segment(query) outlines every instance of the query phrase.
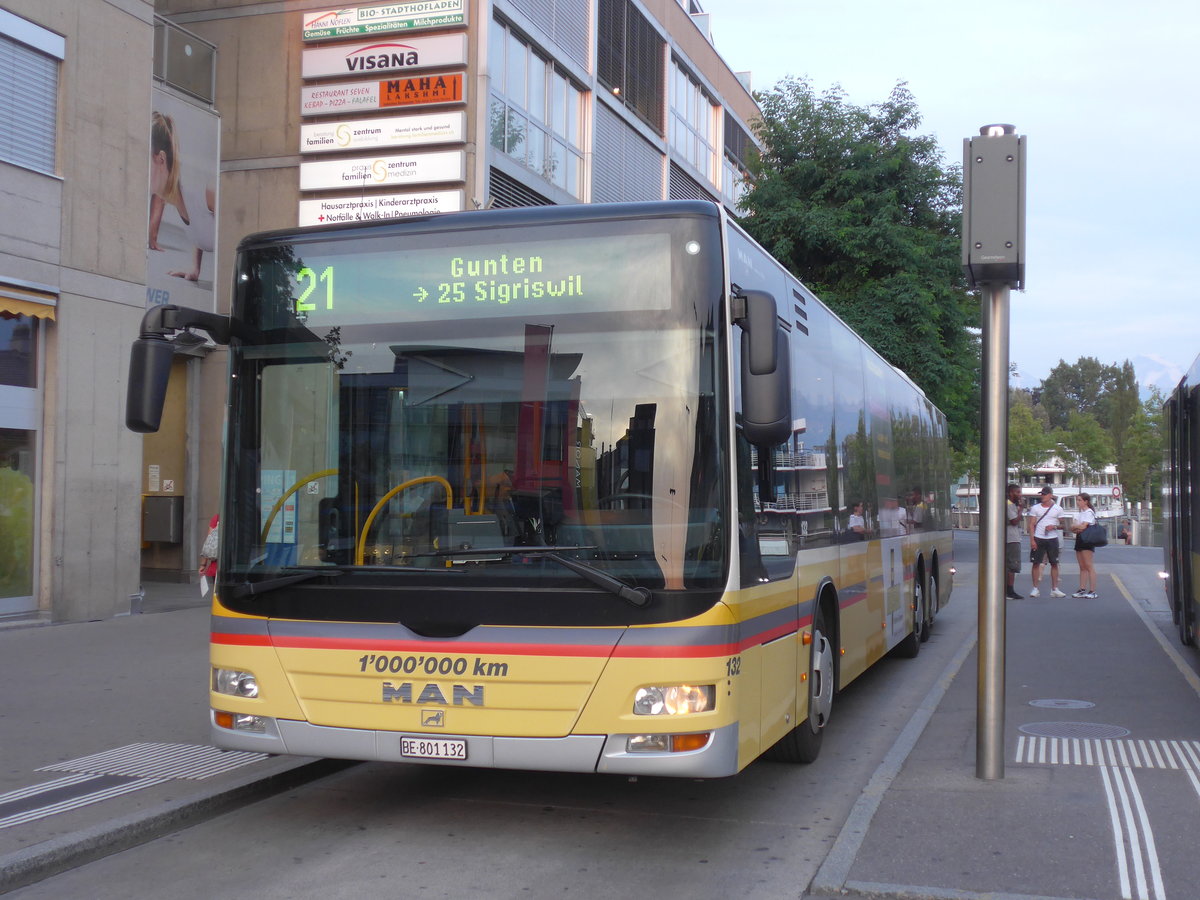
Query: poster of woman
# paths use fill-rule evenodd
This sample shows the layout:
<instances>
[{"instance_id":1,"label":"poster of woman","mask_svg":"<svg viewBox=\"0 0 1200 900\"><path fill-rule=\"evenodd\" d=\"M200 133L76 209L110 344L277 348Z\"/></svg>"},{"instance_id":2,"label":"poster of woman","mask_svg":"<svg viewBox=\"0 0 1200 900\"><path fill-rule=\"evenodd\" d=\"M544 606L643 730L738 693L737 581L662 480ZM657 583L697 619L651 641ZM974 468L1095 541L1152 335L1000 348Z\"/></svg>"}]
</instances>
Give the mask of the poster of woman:
<instances>
[{"instance_id":1,"label":"poster of woman","mask_svg":"<svg viewBox=\"0 0 1200 900\"><path fill-rule=\"evenodd\" d=\"M150 125L149 202L147 225L147 307L168 303L210 310L214 309L213 287L217 230L217 188L219 168L219 118L211 111L156 88Z\"/></svg>"}]
</instances>

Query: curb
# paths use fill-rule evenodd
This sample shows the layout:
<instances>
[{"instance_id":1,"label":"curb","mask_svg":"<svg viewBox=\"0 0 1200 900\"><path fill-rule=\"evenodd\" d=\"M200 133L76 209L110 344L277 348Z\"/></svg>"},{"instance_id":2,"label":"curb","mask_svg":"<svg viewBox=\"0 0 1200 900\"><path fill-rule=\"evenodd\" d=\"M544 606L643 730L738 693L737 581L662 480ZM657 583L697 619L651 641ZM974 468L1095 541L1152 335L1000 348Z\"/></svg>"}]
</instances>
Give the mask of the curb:
<instances>
[{"instance_id":1,"label":"curb","mask_svg":"<svg viewBox=\"0 0 1200 900\"><path fill-rule=\"evenodd\" d=\"M0 858L0 893L5 893L40 881L73 868L149 842L171 832L196 825L206 820L360 764L351 760L321 759L311 762L296 764L279 772L263 776L245 775L213 793L176 802L157 812L134 814L116 818L102 824L38 843Z\"/></svg>"}]
</instances>

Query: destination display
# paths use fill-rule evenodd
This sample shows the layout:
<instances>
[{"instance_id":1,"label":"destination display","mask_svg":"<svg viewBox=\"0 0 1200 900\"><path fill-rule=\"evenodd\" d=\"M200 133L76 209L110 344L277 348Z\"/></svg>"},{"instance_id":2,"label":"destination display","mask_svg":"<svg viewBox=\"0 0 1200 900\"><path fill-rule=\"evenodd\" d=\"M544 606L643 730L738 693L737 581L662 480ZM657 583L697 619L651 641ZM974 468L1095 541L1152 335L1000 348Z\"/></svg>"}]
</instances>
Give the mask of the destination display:
<instances>
[{"instance_id":1,"label":"destination display","mask_svg":"<svg viewBox=\"0 0 1200 900\"><path fill-rule=\"evenodd\" d=\"M310 249L300 244L294 249L300 266L293 274L294 314L309 326L449 320L591 312L615 312L669 308L671 300L671 268L670 235L662 233L555 238L536 241L502 240L498 232L496 243L471 246L337 253L320 245Z\"/></svg>"},{"instance_id":2,"label":"destination display","mask_svg":"<svg viewBox=\"0 0 1200 900\"><path fill-rule=\"evenodd\" d=\"M304 14L302 28L304 42L364 35L374 35L467 24L467 0L402 0L398 2L374 6L309 12Z\"/></svg>"}]
</instances>

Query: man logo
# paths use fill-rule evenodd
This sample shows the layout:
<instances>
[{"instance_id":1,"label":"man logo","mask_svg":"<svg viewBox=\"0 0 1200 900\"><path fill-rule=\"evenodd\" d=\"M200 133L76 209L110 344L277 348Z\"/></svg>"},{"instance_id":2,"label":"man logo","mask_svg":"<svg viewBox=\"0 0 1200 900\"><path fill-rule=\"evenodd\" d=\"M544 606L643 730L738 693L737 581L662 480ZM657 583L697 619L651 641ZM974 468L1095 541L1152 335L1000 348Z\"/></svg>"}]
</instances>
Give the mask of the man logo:
<instances>
[{"instance_id":1,"label":"man logo","mask_svg":"<svg viewBox=\"0 0 1200 900\"><path fill-rule=\"evenodd\" d=\"M429 709L421 711L421 725L424 727L445 727L445 711L438 709L436 710Z\"/></svg>"}]
</instances>

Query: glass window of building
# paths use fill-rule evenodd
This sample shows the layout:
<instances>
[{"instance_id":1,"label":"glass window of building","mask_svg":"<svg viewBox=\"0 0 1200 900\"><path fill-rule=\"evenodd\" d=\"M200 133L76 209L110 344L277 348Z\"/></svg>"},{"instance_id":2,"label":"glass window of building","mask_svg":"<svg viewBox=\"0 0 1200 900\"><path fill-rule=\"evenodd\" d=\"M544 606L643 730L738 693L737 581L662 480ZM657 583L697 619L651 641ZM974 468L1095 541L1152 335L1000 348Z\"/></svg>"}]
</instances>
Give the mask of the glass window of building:
<instances>
[{"instance_id":1,"label":"glass window of building","mask_svg":"<svg viewBox=\"0 0 1200 900\"><path fill-rule=\"evenodd\" d=\"M503 22L492 20L489 43L491 92L489 123L491 145L574 197L583 199L583 143L581 125L584 94L568 77Z\"/></svg>"},{"instance_id":2,"label":"glass window of building","mask_svg":"<svg viewBox=\"0 0 1200 900\"><path fill-rule=\"evenodd\" d=\"M724 131L722 163L721 191L723 200L732 208L740 211L741 200L750 188L752 182L749 173L749 158L757 150L748 132L726 111L724 118Z\"/></svg>"},{"instance_id":3,"label":"glass window of building","mask_svg":"<svg viewBox=\"0 0 1200 900\"><path fill-rule=\"evenodd\" d=\"M24 388L37 388L37 319L0 310L0 385Z\"/></svg>"},{"instance_id":4,"label":"glass window of building","mask_svg":"<svg viewBox=\"0 0 1200 900\"><path fill-rule=\"evenodd\" d=\"M0 121L5 124L0 130L0 159L29 169L52 174L55 170L59 62L64 56L65 42L62 37L10 13L0 9Z\"/></svg>"},{"instance_id":5,"label":"glass window of building","mask_svg":"<svg viewBox=\"0 0 1200 900\"><path fill-rule=\"evenodd\" d=\"M717 167L717 126L718 120L717 109L699 83L676 61L672 59L671 74L670 121L670 144L679 156L701 173L712 185L718 185L719 171Z\"/></svg>"},{"instance_id":6,"label":"glass window of building","mask_svg":"<svg viewBox=\"0 0 1200 900\"><path fill-rule=\"evenodd\" d=\"M0 428L0 614L8 614L25 608L25 604L14 604L12 599L32 596L33 590L34 561L35 455L36 433L27 429Z\"/></svg>"},{"instance_id":7,"label":"glass window of building","mask_svg":"<svg viewBox=\"0 0 1200 900\"><path fill-rule=\"evenodd\" d=\"M660 135L664 134L664 99L666 91L663 57L666 43L646 17L628 0L598 0L597 15L597 80L620 102Z\"/></svg>"}]
</instances>

